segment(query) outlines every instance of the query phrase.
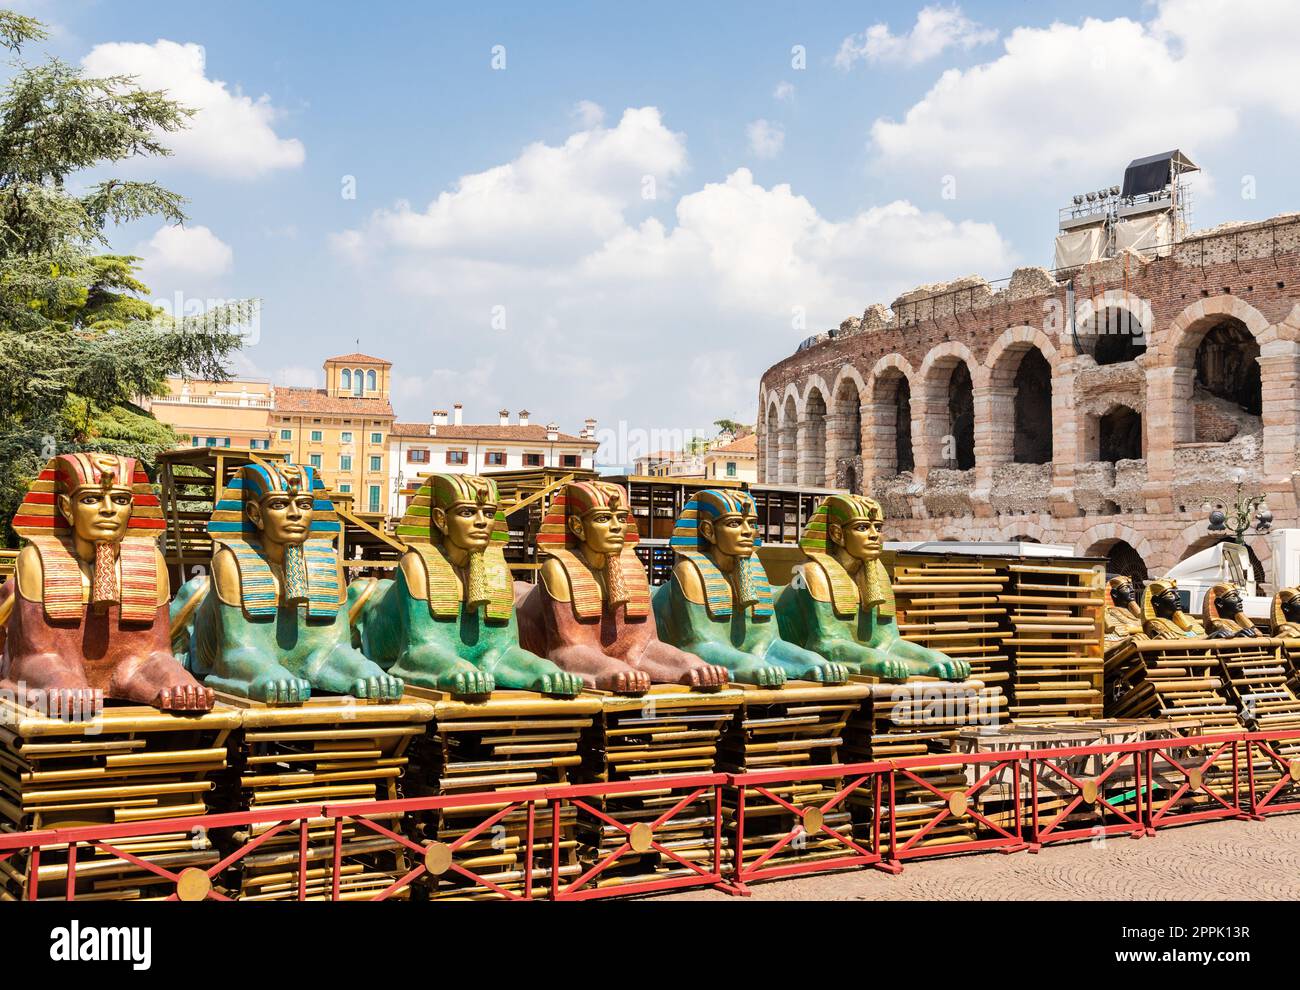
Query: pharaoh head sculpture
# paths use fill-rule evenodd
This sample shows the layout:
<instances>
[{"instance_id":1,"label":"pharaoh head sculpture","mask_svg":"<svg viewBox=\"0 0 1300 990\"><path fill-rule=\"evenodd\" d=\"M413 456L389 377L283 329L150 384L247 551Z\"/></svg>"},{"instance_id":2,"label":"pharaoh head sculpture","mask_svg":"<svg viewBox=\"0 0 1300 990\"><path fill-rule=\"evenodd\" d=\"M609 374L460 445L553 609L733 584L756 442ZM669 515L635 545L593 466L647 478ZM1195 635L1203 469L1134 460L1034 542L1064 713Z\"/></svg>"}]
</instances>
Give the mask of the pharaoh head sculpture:
<instances>
[{"instance_id":1,"label":"pharaoh head sculpture","mask_svg":"<svg viewBox=\"0 0 1300 990\"><path fill-rule=\"evenodd\" d=\"M580 616L588 617L599 614L601 600L628 604L628 615L648 615L648 588L645 584L644 571L633 549L640 538L630 514L627 493L620 485L600 481L568 483L552 502L538 536L538 548L560 559L569 577L575 608ZM587 567L601 566L605 588L603 600L598 587L588 585L580 569L585 562ZM582 552L584 561L576 561L572 554Z\"/></svg>"},{"instance_id":2,"label":"pharaoh head sculpture","mask_svg":"<svg viewBox=\"0 0 1300 990\"><path fill-rule=\"evenodd\" d=\"M731 615L731 592L726 580L719 569L725 558L732 558L737 596L741 605L752 608L755 616L771 615L773 611L771 588L754 553L760 542L757 535L757 509L751 496L742 490L705 489L697 492L684 508L676 523L670 543L673 549L696 565L703 575L710 614L716 619Z\"/></svg>"},{"instance_id":3,"label":"pharaoh head sculpture","mask_svg":"<svg viewBox=\"0 0 1300 990\"><path fill-rule=\"evenodd\" d=\"M836 613L844 617L854 615L860 606L881 609L884 615L891 616L895 613L889 574L880 559L883 549L881 529L884 517L881 505L868 497L850 494L829 496L818 506L800 538L800 546L807 555L825 567L835 555L842 554L851 566L854 560L861 561L862 589L855 585L841 567L827 567L826 572Z\"/></svg>"},{"instance_id":4,"label":"pharaoh head sculpture","mask_svg":"<svg viewBox=\"0 0 1300 990\"><path fill-rule=\"evenodd\" d=\"M85 560L95 562L90 604L98 609L120 602L123 620L151 622L157 607L157 594L153 576L156 563L156 538L165 526L159 503L136 459L101 453L77 453L58 456L49 461L29 490L12 523L16 532L32 541L53 540L71 547ZM45 574L46 610L54 618L70 618L81 615L80 579L63 582L58 574ZM134 580L136 570L151 576L147 582ZM119 583L118 562L126 549L120 570L128 580Z\"/></svg>"},{"instance_id":5,"label":"pharaoh head sculpture","mask_svg":"<svg viewBox=\"0 0 1300 990\"><path fill-rule=\"evenodd\" d=\"M1300 623L1300 588L1282 588L1274 597L1272 608L1272 621L1275 628L1287 623Z\"/></svg>"},{"instance_id":6,"label":"pharaoh head sculpture","mask_svg":"<svg viewBox=\"0 0 1300 990\"><path fill-rule=\"evenodd\" d=\"M1226 582L1219 582L1207 590L1203 604L1203 612L1207 621L1221 618L1235 620L1242 611L1244 606L1239 588L1234 584Z\"/></svg>"},{"instance_id":7,"label":"pharaoh head sculpture","mask_svg":"<svg viewBox=\"0 0 1300 990\"><path fill-rule=\"evenodd\" d=\"M508 619L513 611L511 587L503 550L509 536L496 485L490 478L473 475L441 474L429 476L412 500L395 533L422 558L428 573L431 610L435 616L445 618L456 615L462 602L473 607L487 604L489 618ZM453 565L465 568L464 587L454 571Z\"/></svg>"},{"instance_id":8,"label":"pharaoh head sculpture","mask_svg":"<svg viewBox=\"0 0 1300 990\"><path fill-rule=\"evenodd\" d=\"M1182 610L1181 599L1178 593L1176 580L1169 578L1162 578L1148 584L1145 591L1143 614L1144 619L1158 618L1171 619Z\"/></svg>"},{"instance_id":9,"label":"pharaoh head sculpture","mask_svg":"<svg viewBox=\"0 0 1300 990\"><path fill-rule=\"evenodd\" d=\"M234 552L238 563L244 608L254 615L272 615L279 604L307 603L313 616L332 617L337 611L343 594L335 544L340 529L334 507L325 494L324 484L313 467L279 462L260 462L242 466L226 487L207 527L215 542ZM276 600L275 583L267 563L268 554L282 561L281 601Z\"/></svg>"},{"instance_id":10,"label":"pharaoh head sculpture","mask_svg":"<svg viewBox=\"0 0 1300 990\"><path fill-rule=\"evenodd\" d=\"M1113 605L1123 608L1129 608L1137 599L1137 594L1131 579L1122 575L1111 578L1107 585L1107 592Z\"/></svg>"}]
</instances>

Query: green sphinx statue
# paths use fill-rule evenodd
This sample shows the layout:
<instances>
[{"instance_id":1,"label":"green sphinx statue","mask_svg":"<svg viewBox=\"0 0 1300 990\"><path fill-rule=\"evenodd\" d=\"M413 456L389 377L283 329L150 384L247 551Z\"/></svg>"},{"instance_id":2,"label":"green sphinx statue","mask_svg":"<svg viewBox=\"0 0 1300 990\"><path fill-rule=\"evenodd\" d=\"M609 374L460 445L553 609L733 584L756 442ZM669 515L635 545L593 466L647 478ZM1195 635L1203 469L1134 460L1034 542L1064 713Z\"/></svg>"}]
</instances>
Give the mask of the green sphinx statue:
<instances>
[{"instance_id":1,"label":"green sphinx statue","mask_svg":"<svg viewBox=\"0 0 1300 990\"><path fill-rule=\"evenodd\" d=\"M657 589L653 597L653 610L662 640L698 656L708 663L725 667L735 681L770 687L780 686L788 677L831 684L844 682L849 677L846 666L781 638L774 610L772 589L755 554L757 514L753 499L743 491L710 489L697 492L678 517L670 543L679 556L670 581Z\"/></svg>"},{"instance_id":2,"label":"green sphinx statue","mask_svg":"<svg viewBox=\"0 0 1300 990\"><path fill-rule=\"evenodd\" d=\"M312 467L281 463L257 463L243 466L225 490L207 526L215 546L209 591L194 611L187 660L190 669L214 689L268 704L298 704L308 700L313 688L363 699L392 700L402 697L403 684L353 648L340 557L335 541L340 527L332 503L323 495L323 484ZM188 583L178 595L173 609L185 609L193 597L204 592L202 576Z\"/></svg>"},{"instance_id":3,"label":"green sphinx statue","mask_svg":"<svg viewBox=\"0 0 1300 990\"><path fill-rule=\"evenodd\" d=\"M777 600L776 609L782 638L846 665L854 672L899 681L911 676L929 676L960 681L970 675L969 663L902 639L897 628L890 574L881 560L883 511L876 501L860 495L833 495L823 501L807 525L799 543L809 561L800 566Z\"/></svg>"},{"instance_id":4,"label":"green sphinx statue","mask_svg":"<svg viewBox=\"0 0 1300 990\"><path fill-rule=\"evenodd\" d=\"M512 584L502 549L508 535L495 483L481 476L440 474L428 478L413 500L395 532L407 545L395 579L382 581L362 606L355 623L365 655L411 684L464 696L486 695L496 688L531 690L550 695L575 696L583 687L581 676L563 671L553 663L520 647Z\"/></svg>"}]
</instances>

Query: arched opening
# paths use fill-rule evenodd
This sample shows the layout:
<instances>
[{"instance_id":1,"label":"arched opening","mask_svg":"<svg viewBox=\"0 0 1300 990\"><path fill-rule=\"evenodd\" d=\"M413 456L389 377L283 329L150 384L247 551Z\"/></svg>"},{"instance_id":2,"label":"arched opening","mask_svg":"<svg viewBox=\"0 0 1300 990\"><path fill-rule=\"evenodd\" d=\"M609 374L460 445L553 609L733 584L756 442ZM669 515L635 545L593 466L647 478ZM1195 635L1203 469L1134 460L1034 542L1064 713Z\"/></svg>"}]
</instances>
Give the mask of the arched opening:
<instances>
[{"instance_id":1,"label":"arched opening","mask_svg":"<svg viewBox=\"0 0 1300 990\"><path fill-rule=\"evenodd\" d=\"M1262 412L1260 367L1257 360L1260 355L1260 349L1253 336L1242 322L1234 318L1226 318L1208 329L1196 350L1196 386L1218 399L1235 404L1250 415L1259 416Z\"/></svg>"},{"instance_id":2,"label":"arched opening","mask_svg":"<svg viewBox=\"0 0 1300 990\"><path fill-rule=\"evenodd\" d=\"M340 389L343 391L349 391L352 387L352 372L348 369L342 369L340 376Z\"/></svg>"},{"instance_id":3,"label":"arched opening","mask_svg":"<svg viewBox=\"0 0 1300 990\"><path fill-rule=\"evenodd\" d=\"M887 367L878 374L872 387L870 429L873 440L873 475L882 479L915 470L912 435L911 390L907 377L899 368Z\"/></svg>"},{"instance_id":4,"label":"arched opening","mask_svg":"<svg viewBox=\"0 0 1300 990\"><path fill-rule=\"evenodd\" d=\"M1124 306L1109 306L1097 313L1082 326L1078 327L1079 345L1082 352L1091 355L1098 365L1109 365L1133 360L1147 350L1145 329L1135 314Z\"/></svg>"},{"instance_id":5,"label":"arched opening","mask_svg":"<svg viewBox=\"0 0 1300 990\"><path fill-rule=\"evenodd\" d=\"M834 393L834 404L827 434L828 479L833 485L855 493L858 489L858 481L861 475L862 399L855 382L851 379L844 379Z\"/></svg>"},{"instance_id":6,"label":"arched opening","mask_svg":"<svg viewBox=\"0 0 1300 990\"><path fill-rule=\"evenodd\" d=\"M948 381L947 394L948 434L944 441L945 451L943 460L960 470L969 470L975 467L973 386L970 372L965 362L959 360L953 368Z\"/></svg>"},{"instance_id":7,"label":"arched opening","mask_svg":"<svg viewBox=\"0 0 1300 990\"><path fill-rule=\"evenodd\" d=\"M780 458L781 440L778 409L773 405L768 408L766 419L764 435L764 482L773 483L779 481L780 471Z\"/></svg>"},{"instance_id":8,"label":"arched opening","mask_svg":"<svg viewBox=\"0 0 1300 990\"><path fill-rule=\"evenodd\" d=\"M362 369L355 369L353 373L353 395L358 397L363 395L364 383L364 375Z\"/></svg>"},{"instance_id":9,"label":"arched opening","mask_svg":"<svg viewBox=\"0 0 1300 990\"><path fill-rule=\"evenodd\" d=\"M1021 359L1013 381L1015 391L1013 457L1014 463L1033 464L1045 464L1052 460L1053 447L1052 426L1052 367L1037 348L1029 348Z\"/></svg>"},{"instance_id":10,"label":"arched opening","mask_svg":"<svg viewBox=\"0 0 1300 990\"><path fill-rule=\"evenodd\" d=\"M782 484L795 484L797 480L797 430L798 412L793 396L787 396L784 404L780 432L779 471L778 481Z\"/></svg>"},{"instance_id":11,"label":"arched opening","mask_svg":"<svg viewBox=\"0 0 1300 990\"><path fill-rule=\"evenodd\" d=\"M1022 534L1013 537L1011 542L1022 543L1032 543L1037 544L1041 543L1041 540L1026 534Z\"/></svg>"},{"instance_id":12,"label":"arched opening","mask_svg":"<svg viewBox=\"0 0 1300 990\"><path fill-rule=\"evenodd\" d=\"M827 404L820 390L814 388L810 393L805 405L804 424L798 471L798 484L819 487L827 483L825 459Z\"/></svg>"},{"instance_id":13,"label":"arched opening","mask_svg":"<svg viewBox=\"0 0 1300 990\"><path fill-rule=\"evenodd\" d=\"M1141 459L1143 455L1142 444L1142 424L1140 414L1128 406L1116 405L1098 419L1099 461L1112 463L1127 459Z\"/></svg>"},{"instance_id":14,"label":"arched opening","mask_svg":"<svg viewBox=\"0 0 1300 990\"><path fill-rule=\"evenodd\" d=\"M366 389L369 391L377 391L377 375L376 371L372 369L367 371L366 378Z\"/></svg>"},{"instance_id":15,"label":"arched opening","mask_svg":"<svg viewBox=\"0 0 1300 990\"><path fill-rule=\"evenodd\" d=\"M1125 540L1117 539L1096 545L1085 556L1105 556L1108 577L1123 576L1130 579L1139 593L1150 578L1146 563L1134 547Z\"/></svg>"}]
</instances>

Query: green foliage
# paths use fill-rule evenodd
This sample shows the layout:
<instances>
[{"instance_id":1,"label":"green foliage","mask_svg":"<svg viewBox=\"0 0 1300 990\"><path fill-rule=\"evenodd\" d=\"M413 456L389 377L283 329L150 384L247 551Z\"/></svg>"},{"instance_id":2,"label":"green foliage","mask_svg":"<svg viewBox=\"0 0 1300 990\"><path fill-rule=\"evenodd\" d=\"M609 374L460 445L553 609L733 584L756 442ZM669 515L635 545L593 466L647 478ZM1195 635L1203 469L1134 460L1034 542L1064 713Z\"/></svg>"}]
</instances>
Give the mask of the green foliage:
<instances>
[{"instance_id":1,"label":"green foliage","mask_svg":"<svg viewBox=\"0 0 1300 990\"><path fill-rule=\"evenodd\" d=\"M751 430L746 425L731 419L725 418L714 421L714 425L719 428L720 433L728 433L738 438Z\"/></svg>"},{"instance_id":2,"label":"green foliage","mask_svg":"<svg viewBox=\"0 0 1300 990\"><path fill-rule=\"evenodd\" d=\"M241 343L240 327L253 320L255 302L236 303L191 319L172 319L147 302L148 288L136 278L138 258L104 253L109 226L154 216L173 223L184 221L183 197L154 183L106 179L77 194L68 191L68 179L85 170L140 156L168 155L164 137L186 126L192 112L158 91L141 89L127 76L92 78L57 58L32 67L15 61L12 78L0 94L0 538L14 539L8 523L31 477L58 451L89 449L112 451L151 461L178 438L133 404L138 397L162 394L167 375L225 380L225 360ZM0 10L0 45L17 53L26 42L46 37L41 23L29 17Z\"/></svg>"}]
</instances>

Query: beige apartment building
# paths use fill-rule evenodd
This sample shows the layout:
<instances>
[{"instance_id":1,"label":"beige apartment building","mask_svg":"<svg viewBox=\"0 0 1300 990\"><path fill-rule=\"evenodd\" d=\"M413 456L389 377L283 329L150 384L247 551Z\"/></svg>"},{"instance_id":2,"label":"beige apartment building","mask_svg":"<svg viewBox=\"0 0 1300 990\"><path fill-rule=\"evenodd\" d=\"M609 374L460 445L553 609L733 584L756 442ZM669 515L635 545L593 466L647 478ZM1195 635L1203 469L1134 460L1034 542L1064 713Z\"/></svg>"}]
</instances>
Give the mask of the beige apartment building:
<instances>
[{"instance_id":1,"label":"beige apartment building","mask_svg":"<svg viewBox=\"0 0 1300 990\"><path fill-rule=\"evenodd\" d=\"M387 513L392 495L388 483L388 441L395 415L390 402L392 363L386 360L355 352L325 360L325 389L278 386L274 391L274 407L270 414L271 449L285 453L292 462L316 467L328 488L351 498L354 511L361 513Z\"/></svg>"},{"instance_id":2,"label":"beige apartment building","mask_svg":"<svg viewBox=\"0 0 1300 990\"><path fill-rule=\"evenodd\" d=\"M140 401L141 406L182 435L182 445L197 447L244 447L254 449L269 449L271 436L270 419L274 401L275 390L268 380L244 377L226 382L188 381L178 378L167 378L168 395L160 398L146 397Z\"/></svg>"}]
</instances>

